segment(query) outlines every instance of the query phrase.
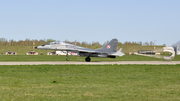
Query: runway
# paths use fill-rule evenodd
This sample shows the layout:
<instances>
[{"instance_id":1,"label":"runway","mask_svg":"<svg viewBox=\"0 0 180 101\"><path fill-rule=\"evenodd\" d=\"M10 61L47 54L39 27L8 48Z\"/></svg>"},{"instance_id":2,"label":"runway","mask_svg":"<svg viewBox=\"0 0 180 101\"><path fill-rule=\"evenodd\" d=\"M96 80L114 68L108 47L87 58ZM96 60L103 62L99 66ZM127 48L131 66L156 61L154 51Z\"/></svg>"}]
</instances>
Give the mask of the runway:
<instances>
[{"instance_id":1,"label":"runway","mask_svg":"<svg viewBox=\"0 0 180 101\"><path fill-rule=\"evenodd\" d=\"M42 62L0 62L0 65L115 65L113 64L124 65L129 64L134 65L132 64L141 65L145 64L148 65L173 65L180 64L180 61L119 61L103 62L105 61L101 62L83 62L67 61L44 61Z\"/></svg>"}]
</instances>

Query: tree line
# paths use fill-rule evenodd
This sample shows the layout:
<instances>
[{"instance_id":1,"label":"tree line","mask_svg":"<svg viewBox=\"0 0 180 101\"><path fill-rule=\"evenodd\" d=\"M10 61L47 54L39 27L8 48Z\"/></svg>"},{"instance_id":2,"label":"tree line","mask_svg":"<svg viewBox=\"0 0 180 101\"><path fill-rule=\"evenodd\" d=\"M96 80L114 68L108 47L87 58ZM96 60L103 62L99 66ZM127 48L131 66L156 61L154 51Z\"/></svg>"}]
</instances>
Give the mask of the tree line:
<instances>
[{"instance_id":1,"label":"tree line","mask_svg":"<svg viewBox=\"0 0 180 101\"><path fill-rule=\"evenodd\" d=\"M0 46L33 46L33 41L35 44L35 46L46 44L50 42L52 42L57 41L52 39L36 40L37 39L34 40L28 39L16 41L12 39L10 40L8 40L4 38L0 38ZM155 44L151 41L152 42L146 42L142 43L141 41L139 42L129 42L127 41L123 43L122 42L118 42L118 45L131 46L138 46L136 45L140 46L144 46L142 45L147 46L152 46ZM65 42L77 45L84 46L101 46L109 42L110 41L105 42L102 44L101 44L98 42L93 42L89 43L85 41L81 42L75 42L77 41L71 42L67 40ZM165 44L162 45L165 46Z\"/></svg>"}]
</instances>

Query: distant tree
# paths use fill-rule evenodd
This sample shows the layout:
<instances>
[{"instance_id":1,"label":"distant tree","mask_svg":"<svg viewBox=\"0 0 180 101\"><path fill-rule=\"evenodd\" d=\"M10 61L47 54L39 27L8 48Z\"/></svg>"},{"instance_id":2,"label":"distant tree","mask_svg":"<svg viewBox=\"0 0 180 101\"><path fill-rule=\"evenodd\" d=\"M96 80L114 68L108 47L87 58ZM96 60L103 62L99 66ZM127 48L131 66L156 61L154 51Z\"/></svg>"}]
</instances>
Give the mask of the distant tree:
<instances>
[{"instance_id":1,"label":"distant tree","mask_svg":"<svg viewBox=\"0 0 180 101\"><path fill-rule=\"evenodd\" d=\"M81 45L81 43L76 41L73 43L76 45Z\"/></svg>"},{"instance_id":2,"label":"distant tree","mask_svg":"<svg viewBox=\"0 0 180 101\"><path fill-rule=\"evenodd\" d=\"M139 43L142 47L142 41L141 41Z\"/></svg>"},{"instance_id":3,"label":"distant tree","mask_svg":"<svg viewBox=\"0 0 180 101\"><path fill-rule=\"evenodd\" d=\"M135 45L135 43L133 40L131 43L130 41L130 45L133 45L131 46Z\"/></svg>"},{"instance_id":4,"label":"distant tree","mask_svg":"<svg viewBox=\"0 0 180 101\"><path fill-rule=\"evenodd\" d=\"M150 46L153 46L154 45L153 41L150 41Z\"/></svg>"},{"instance_id":5,"label":"distant tree","mask_svg":"<svg viewBox=\"0 0 180 101\"><path fill-rule=\"evenodd\" d=\"M43 40L41 40L39 41L40 45L46 44L47 43Z\"/></svg>"},{"instance_id":6,"label":"distant tree","mask_svg":"<svg viewBox=\"0 0 180 101\"><path fill-rule=\"evenodd\" d=\"M128 42L127 41L122 44L124 45L128 45Z\"/></svg>"},{"instance_id":7,"label":"distant tree","mask_svg":"<svg viewBox=\"0 0 180 101\"><path fill-rule=\"evenodd\" d=\"M109 43L109 41L106 42L105 41L103 45L107 45L105 44Z\"/></svg>"},{"instance_id":8,"label":"distant tree","mask_svg":"<svg viewBox=\"0 0 180 101\"><path fill-rule=\"evenodd\" d=\"M100 43L98 42L92 42L92 45L95 46L100 46Z\"/></svg>"},{"instance_id":9,"label":"distant tree","mask_svg":"<svg viewBox=\"0 0 180 101\"><path fill-rule=\"evenodd\" d=\"M148 44L150 43L146 42L144 43L143 44L143 45L148 46L150 45Z\"/></svg>"},{"instance_id":10,"label":"distant tree","mask_svg":"<svg viewBox=\"0 0 180 101\"><path fill-rule=\"evenodd\" d=\"M47 39L47 42L45 43L55 42L56 40L51 39Z\"/></svg>"},{"instance_id":11,"label":"distant tree","mask_svg":"<svg viewBox=\"0 0 180 101\"><path fill-rule=\"evenodd\" d=\"M9 46L14 46L15 41L12 40L14 39L10 40L9 41Z\"/></svg>"},{"instance_id":12,"label":"distant tree","mask_svg":"<svg viewBox=\"0 0 180 101\"><path fill-rule=\"evenodd\" d=\"M127 46L125 45L130 46L133 44L130 42L126 41L126 43L125 41L123 45Z\"/></svg>"},{"instance_id":13,"label":"distant tree","mask_svg":"<svg viewBox=\"0 0 180 101\"><path fill-rule=\"evenodd\" d=\"M88 43L84 41L80 44L83 46L88 46Z\"/></svg>"},{"instance_id":14,"label":"distant tree","mask_svg":"<svg viewBox=\"0 0 180 101\"><path fill-rule=\"evenodd\" d=\"M23 40L19 40L18 42L18 46L24 46L24 41Z\"/></svg>"},{"instance_id":15,"label":"distant tree","mask_svg":"<svg viewBox=\"0 0 180 101\"><path fill-rule=\"evenodd\" d=\"M1 46L5 46L5 42L8 41L4 38L2 38L0 39L1 45Z\"/></svg>"},{"instance_id":16,"label":"distant tree","mask_svg":"<svg viewBox=\"0 0 180 101\"><path fill-rule=\"evenodd\" d=\"M26 39L25 42L25 46L29 46L30 39Z\"/></svg>"},{"instance_id":17,"label":"distant tree","mask_svg":"<svg viewBox=\"0 0 180 101\"><path fill-rule=\"evenodd\" d=\"M123 44L120 42L118 42L118 45L122 46Z\"/></svg>"}]
</instances>

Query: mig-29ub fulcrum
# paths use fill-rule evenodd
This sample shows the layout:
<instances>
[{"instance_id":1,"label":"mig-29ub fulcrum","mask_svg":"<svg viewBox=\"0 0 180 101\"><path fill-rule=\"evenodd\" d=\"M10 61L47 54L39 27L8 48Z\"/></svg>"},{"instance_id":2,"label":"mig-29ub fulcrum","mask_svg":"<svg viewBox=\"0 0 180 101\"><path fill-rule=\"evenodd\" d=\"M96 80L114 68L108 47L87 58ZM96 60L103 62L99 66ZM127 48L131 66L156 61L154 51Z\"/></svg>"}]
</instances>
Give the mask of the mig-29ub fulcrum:
<instances>
[{"instance_id":1,"label":"mig-29ub fulcrum","mask_svg":"<svg viewBox=\"0 0 180 101\"><path fill-rule=\"evenodd\" d=\"M66 60L69 60L68 53L69 52L73 53L73 55L79 56L86 57L85 60L86 62L90 62L91 60L90 56L91 57L101 57L112 58L116 58L116 56L123 56L124 54L121 49L118 51L116 51L118 43L118 40L116 39L112 39L112 40L101 48L99 49L94 50L92 49L86 48L72 44L63 42L51 42L45 45L43 45L35 47L37 49L49 50L62 51L67 51Z\"/></svg>"}]
</instances>

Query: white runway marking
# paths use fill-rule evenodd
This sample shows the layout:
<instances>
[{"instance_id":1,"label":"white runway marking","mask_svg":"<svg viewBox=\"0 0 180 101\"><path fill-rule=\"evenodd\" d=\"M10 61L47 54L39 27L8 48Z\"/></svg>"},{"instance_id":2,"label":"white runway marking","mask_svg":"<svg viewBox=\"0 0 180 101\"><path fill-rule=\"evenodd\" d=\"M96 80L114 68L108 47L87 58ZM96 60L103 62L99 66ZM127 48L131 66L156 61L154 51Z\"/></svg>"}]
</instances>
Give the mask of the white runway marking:
<instances>
[{"instance_id":1,"label":"white runway marking","mask_svg":"<svg viewBox=\"0 0 180 101\"><path fill-rule=\"evenodd\" d=\"M141 64L154 65L173 65L180 64L180 61L119 61L103 62L79 62L71 61L73 62L69 61L57 61L59 62L55 61L45 61L41 62L0 62L0 65L73 65L71 64L76 65L102 65L111 64L109 65L116 64L120 65L129 64L139 64L143 65Z\"/></svg>"}]
</instances>

